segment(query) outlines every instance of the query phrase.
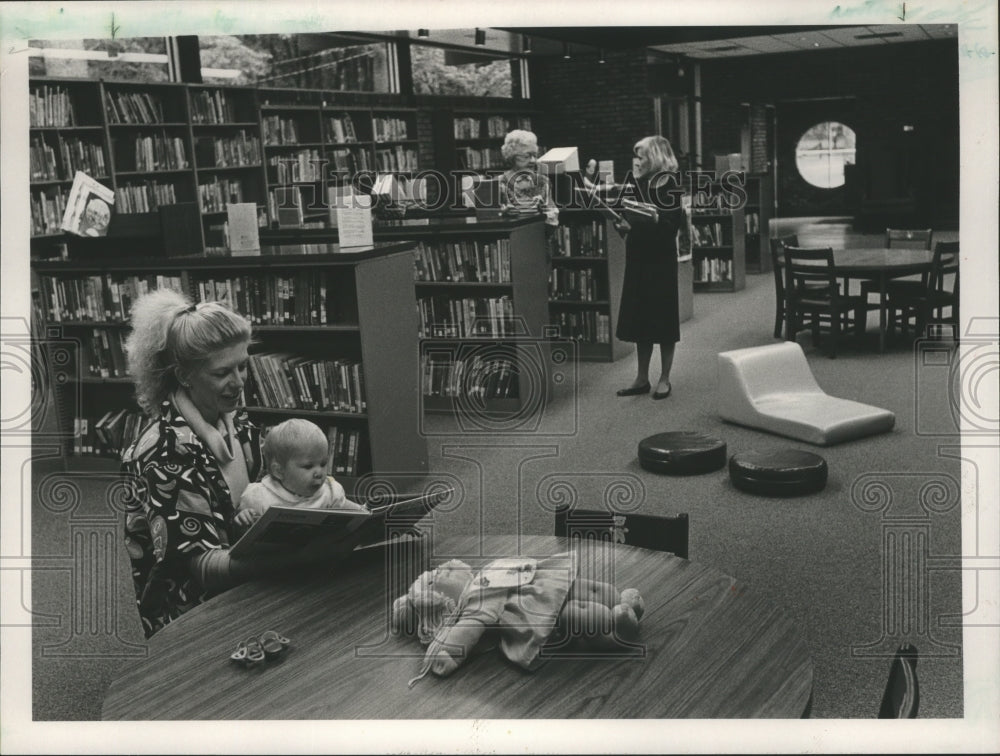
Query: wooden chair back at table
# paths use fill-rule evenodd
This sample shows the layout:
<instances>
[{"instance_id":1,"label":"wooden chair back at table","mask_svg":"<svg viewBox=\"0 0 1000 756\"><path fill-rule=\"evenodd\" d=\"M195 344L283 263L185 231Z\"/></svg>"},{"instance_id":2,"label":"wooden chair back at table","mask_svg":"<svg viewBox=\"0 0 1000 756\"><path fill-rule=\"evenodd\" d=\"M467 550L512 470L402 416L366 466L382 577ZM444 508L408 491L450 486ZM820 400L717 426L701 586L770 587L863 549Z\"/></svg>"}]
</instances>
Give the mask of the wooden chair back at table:
<instances>
[{"instance_id":1,"label":"wooden chair back at table","mask_svg":"<svg viewBox=\"0 0 1000 756\"><path fill-rule=\"evenodd\" d=\"M785 310L786 304L783 278L784 274L781 264L784 246L800 246L796 233L788 235L769 239L773 273L775 282L776 308L774 331L774 338L781 338L785 319Z\"/></svg>"},{"instance_id":2,"label":"wooden chair back at table","mask_svg":"<svg viewBox=\"0 0 1000 756\"><path fill-rule=\"evenodd\" d=\"M886 687L877 718L900 719L917 717L919 705L919 687L916 671L918 651L912 644L904 643L899 648L891 665Z\"/></svg>"},{"instance_id":3,"label":"wooden chair back at table","mask_svg":"<svg viewBox=\"0 0 1000 756\"><path fill-rule=\"evenodd\" d=\"M922 248L928 250L932 250L932 241L933 233L932 229L900 229L886 228L885 235L885 248L900 247L915 249Z\"/></svg>"},{"instance_id":4,"label":"wooden chair back at table","mask_svg":"<svg viewBox=\"0 0 1000 756\"><path fill-rule=\"evenodd\" d=\"M605 510L585 510L566 507L556 511L554 535L560 537L610 541L652 550L669 552L688 560L689 550L689 517L686 512L672 516L628 514Z\"/></svg>"}]
</instances>

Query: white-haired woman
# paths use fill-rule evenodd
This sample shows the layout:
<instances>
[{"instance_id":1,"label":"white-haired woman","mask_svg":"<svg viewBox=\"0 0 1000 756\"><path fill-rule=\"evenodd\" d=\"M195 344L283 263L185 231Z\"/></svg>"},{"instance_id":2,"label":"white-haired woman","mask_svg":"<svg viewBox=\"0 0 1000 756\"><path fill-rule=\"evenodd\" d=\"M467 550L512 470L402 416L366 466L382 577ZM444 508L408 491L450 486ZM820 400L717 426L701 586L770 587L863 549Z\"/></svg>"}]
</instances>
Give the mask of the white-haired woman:
<instances>
[{"instance_id":1,"label":"white-haired woman","mask_svg":"<svg viewBox=\"0 0 1000 756\"><path fill-rule=\"evenodd\" d=\"M507 168L500 178L500 201L503 208L523 213L535 211L545 214L547 225L558 226L558 210L553 203L548 178L538 172L537 160L539 156L539 149L536 135L530 131L517 129L508 133L501 148L501 154Z\"/></svg>"},{"instance_id":2,"label":"white-haired woman","mask_svg":"<svg viewBox=\"0 0 1000 756\"><path fill-rule=\"evenodd\" d=\"M230 558L228 550L235 511L242 492L261 472L261 435L238 409L247 372L251 323L221 303L211 302L194 305L177 291L159 290L137 299L132 311L132 330L126 344L128 366L141 408L153 421L123 454L123 471L131 482L126 509L125 538L142 626L147 637L206 598L246 580L316 560L323 554L341 557L334 543L318 544L297 552L250 560Z\"/></svg>"},{"instance_id":3,"label":"white-haired woman","mask_svg":"<svg viewBox=\"0 0 1000 756\"><path fill-rule=\"evenodd\" d=\"M661 367L659 380L653 395L654 400L666 398L671 392L670 376L676 344L680 339L678 304L678 234L686 229L686 220L681 201L681 191L675 178L678 163L668 140L661 136L649 136L638 141L633 150L632 185L640 200L658 207L657 218L649 219L633 216L634 226L626 220L616 223L616 228L626 239L626 260L616 335L621 340L635 342L637 346L637 373L632 385L617 392L618 396L632 396L650 392L649 367L654 343L659 345Z\"/></svg>"}]
</instances>

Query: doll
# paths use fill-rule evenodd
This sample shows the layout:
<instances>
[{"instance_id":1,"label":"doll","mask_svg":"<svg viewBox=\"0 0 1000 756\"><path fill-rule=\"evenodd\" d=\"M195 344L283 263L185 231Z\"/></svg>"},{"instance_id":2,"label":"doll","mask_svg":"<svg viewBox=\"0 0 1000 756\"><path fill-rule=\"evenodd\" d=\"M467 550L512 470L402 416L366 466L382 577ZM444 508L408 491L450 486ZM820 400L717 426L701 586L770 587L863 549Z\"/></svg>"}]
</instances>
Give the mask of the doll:
<instances>
[{"instance_id":1,"label":"doll","mask_svg":"<svg viewBox=\"0 0 1000 756\"><path fill-rule=\"evenodd\" d=\"M420 575L407 592L392 604L391 631L396 634L415 631L421 643L428 645L421 672L410 685L430 671L439 676L449 676L475 650L489 649L497 635L505 657L529 671L542 664L541 651L546 644L581 642L593 650L612 648L618 640L635 639L645 604L635 588L620 593L610 584L577 577L575 556L568 552L540 560L524 557L498 559L477 572L460 560L453 560Z\"/></svg>"}]
</instances>

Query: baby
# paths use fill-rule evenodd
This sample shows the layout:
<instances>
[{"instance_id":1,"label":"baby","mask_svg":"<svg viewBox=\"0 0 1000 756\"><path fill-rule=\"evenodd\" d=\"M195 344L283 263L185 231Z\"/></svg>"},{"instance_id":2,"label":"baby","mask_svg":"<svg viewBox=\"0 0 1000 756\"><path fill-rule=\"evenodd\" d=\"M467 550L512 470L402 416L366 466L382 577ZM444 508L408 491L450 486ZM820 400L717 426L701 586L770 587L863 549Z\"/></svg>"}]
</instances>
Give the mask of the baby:
<instances>
[{"instance_id":1,"label":"baby","mask_svg":"<svg viewBox=\"0 0 1000 756\"><path fill-rule=\"evenodd\" d=\"M343 486L332 477L325 474L329 450L328 440L320 428L312 422L303 419L293 418L273 427L264 438L263 452L268 474L259 482L248 485L241 497L239 507L234 519L236 526L248 527L271 506L300 507L318 509L345 509L366 511L365 507L348 500Z\"/></svg>"}]
</instances>

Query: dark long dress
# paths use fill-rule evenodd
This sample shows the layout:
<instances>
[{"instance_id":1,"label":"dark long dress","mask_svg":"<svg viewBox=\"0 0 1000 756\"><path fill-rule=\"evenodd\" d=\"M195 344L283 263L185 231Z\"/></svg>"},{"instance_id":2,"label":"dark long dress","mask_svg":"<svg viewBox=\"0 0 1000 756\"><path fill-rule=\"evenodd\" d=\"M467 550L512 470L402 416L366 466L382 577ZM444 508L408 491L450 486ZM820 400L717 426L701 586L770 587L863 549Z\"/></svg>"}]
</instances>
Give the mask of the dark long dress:
<instances>
[{"instance_id":1,"label":"dark long dress","mask_svg":"<svg viewBox=\"0 0 1000 756\"><path fill-rule=\"evenodd\" d=\"M677 235L685 216L678 201L674 199L677 209L661 209L673 207L665 186L658 189L659 222L655 223L634 222L626 238L626 261L616 335L620 340L632 342L651 342L670 345L679 341ZM648 181L640 179L636 184L644 201L650 201L650 187Z\"/></svg>"}]
</instances>

